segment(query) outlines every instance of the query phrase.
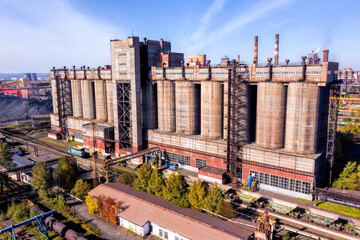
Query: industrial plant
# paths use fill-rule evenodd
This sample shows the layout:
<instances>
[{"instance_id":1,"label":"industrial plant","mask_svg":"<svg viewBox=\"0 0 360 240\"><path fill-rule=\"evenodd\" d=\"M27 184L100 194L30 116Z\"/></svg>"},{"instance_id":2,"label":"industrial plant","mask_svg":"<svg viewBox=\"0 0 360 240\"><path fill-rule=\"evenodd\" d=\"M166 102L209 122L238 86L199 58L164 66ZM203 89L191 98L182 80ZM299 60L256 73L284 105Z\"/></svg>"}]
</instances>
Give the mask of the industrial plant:
<instances>
[{"instance_id":1,"label":"industrial plant","mask_svg":"<svg viewBox=\"0 0 360 240\"><path fill-rule=\"evenodd\" d=\"M325 49L321 60L316 52L300 58L300 62L279 62L279 35L275 34L275 59L268 58L266 63L258 63L258 36L255 37L253 62L249 64L240 61L223 58L219 64L212 64L204 55L189 58L188 64L184 60L184 54L171 52L171 43L161 39L157 41L133 37L123 40L110 40L111 64L95 68L83 66L79 68L54 68L50 71L54 114L50 115L53 134L61 134L83 144L87 149L114 154L118 157L155 147L161 150L162 161L175 162L181 168L197 173L199 178L209 182L225 183L234 179L243 182L250 176L256 177L262 189L294 197L312 200L312 189L324 178L333 147L332 129L329 125L329 96L332 83L336 81L338 72L338 63L329 61L329 51Z\"/></svg>"}]
</instances>

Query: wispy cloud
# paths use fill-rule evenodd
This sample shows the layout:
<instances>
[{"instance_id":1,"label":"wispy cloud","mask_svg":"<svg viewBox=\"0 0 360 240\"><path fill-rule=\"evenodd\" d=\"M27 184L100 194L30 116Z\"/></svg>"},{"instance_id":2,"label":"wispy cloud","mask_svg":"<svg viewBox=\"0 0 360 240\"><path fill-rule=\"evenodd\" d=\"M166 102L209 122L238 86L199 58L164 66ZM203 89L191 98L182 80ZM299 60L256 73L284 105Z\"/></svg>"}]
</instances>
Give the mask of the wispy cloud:
<instances>
[{"instance_id":1,"label":"wispy cloud","mask_svg":"<svg viewBox=\"0 0 360 240\"><path fill-rule=\"evenodd\" d=\"M203 31L198 35L196 40L188 44L189 47L185 49L185 53L195 54L193 52L198 52L204 49L206 45L214 42L218 39L248 24L257 20L268 16L276 13L283 8L287 7L291 3L295 0L277 0L273 1L264 1L260 2L254 6L250 10L242 9L239 15L231 19L217 29L210 31ZM207 11L203 17L207 16Z\"/></svg>"},{"instance_id":2,"label":"wispy cloud","mask_svg":"<svg viewBox=\"0 0 360 240\"><path fill-rule=\"evenodd\" d=\"M193 34L189 36L186 40L186 44L193 42L196 42L203 38L206 33L206 29L207 30L212 19L214 17L221 11L224 5L225 1L226 0L215 0L209 7L205 12L202 18L201 17L201 22L199 28L195 30Z\"/></svg>"},{"instance_id":3,"label":"wispy cloud","mask_svg":"<svg viewBox=\"0 0 360 240\"><path fill-rule=\"evenodd\" d=\"M0 55L0 72L8 72L31 71L37 72L48 71L51 66L78 65L91 65L95 67L102 64L106 64L110 62L109 44L109 39L113 38L115 34L122 35L123 31L107 23L96 20L74 9L67 0L34 0L30 1L12 0L2 0L0 7L0 33L1 31L0 44L1 48Z\"/></svg>"}]
</instances>

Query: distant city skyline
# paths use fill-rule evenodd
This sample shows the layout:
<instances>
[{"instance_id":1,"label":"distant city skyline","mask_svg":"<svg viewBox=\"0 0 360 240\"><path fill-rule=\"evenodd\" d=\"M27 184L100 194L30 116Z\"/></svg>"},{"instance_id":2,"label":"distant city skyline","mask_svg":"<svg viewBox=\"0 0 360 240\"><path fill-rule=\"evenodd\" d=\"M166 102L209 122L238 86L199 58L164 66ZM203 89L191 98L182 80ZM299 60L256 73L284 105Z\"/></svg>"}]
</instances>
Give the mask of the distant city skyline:
<instances>
[{"instance_id":1,"label":"distant city skyline","mask_svg":"<svg viewBox=\"0 0 360 240\"><path fill-rule=\"evenodd\" d=\"M0 73L16 72L48 72L52 66L56 67L85 65L95 67L110 63L110 39L124 39L132 35L157 40L161 38L172 42L172 52L184 52L186 56L205 54L215 65L224 55L235 59L239 54L242 61L253 62L253 42L255 34L259 36L259 62L265 62L268 57L273 57L275 33L280 33L280 47L279 62L289 59L294 62L299 62L301 57L319 48L330 50L329 61L339 61L341 68L350 67L360 71L360 63L358 59L360 52L358 45L360 34L359 28L360 18L358 11L360 2L347 0L343 1L308 0L240 1L220 0L204 1L132 1L60 0L54 1L36 0L32 1L18 0L0 0L0 42L1 46L0 57Z\"/></svg>"}]
</instances>

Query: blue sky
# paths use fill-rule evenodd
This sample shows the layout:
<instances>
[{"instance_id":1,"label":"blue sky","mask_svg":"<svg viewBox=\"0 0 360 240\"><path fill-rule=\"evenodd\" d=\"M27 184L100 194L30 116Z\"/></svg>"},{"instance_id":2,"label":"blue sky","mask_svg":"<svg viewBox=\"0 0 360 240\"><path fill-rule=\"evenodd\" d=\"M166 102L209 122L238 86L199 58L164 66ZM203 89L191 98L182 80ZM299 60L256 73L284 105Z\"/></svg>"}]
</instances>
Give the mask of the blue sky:
<instances>
[{"instance_id":1,"label":"blue sky","mask_svg":"<svg viewBox=\"0 0 360 240\"><path fill-rule=\"evenodd\" d=\"M330 50L330 61L339 61L341 67L351 67L360 71L360 16L359 12L360 1L338 0L202 0L164 1L99 0L0 0L0 72L48 72L52 66L58 67L75 65L80 66L84 65L94 67L101 65L110 64L110 39L122 39L132 35L156 40L161 38L172 42L172 52L184 52L186 56L204 53L214 63L218 63L221 57L226 56L236 58L238 53L243 61L251 62L253 57L253 40L255 35L259 35L259 61L263 62L274 55L274 40L276 32L280 34L280 63L287 59L298 62L302 56L318 48Z\"/></svg>"}]
</instances>

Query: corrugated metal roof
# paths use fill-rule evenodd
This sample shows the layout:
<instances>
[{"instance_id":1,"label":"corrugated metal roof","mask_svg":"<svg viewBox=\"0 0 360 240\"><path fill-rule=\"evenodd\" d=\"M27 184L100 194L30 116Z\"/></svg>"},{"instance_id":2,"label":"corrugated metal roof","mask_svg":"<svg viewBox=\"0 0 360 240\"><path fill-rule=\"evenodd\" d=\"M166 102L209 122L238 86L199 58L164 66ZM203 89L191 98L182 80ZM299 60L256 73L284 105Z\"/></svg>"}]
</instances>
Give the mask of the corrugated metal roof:
<instances>
[{"instance_id":1,"label":"corrugated metal roof","mask_svg":"<svg viewBox=\"0 0 360 240\"><path fill-rule=\"evenodd\" d=\"M244 239L253 234L254 228L247 226L239 225L216 218L189 208L182 208L166 200L119 183L114 182L100 185L91 191L89 194L95 196L104 195L112 198L116 201L121 202L123 210L119 215L124 218L142 227L148 220L190 239ZM249 225L256 225L244 220L239 221Z\"/></svg>"}]
</instances>

